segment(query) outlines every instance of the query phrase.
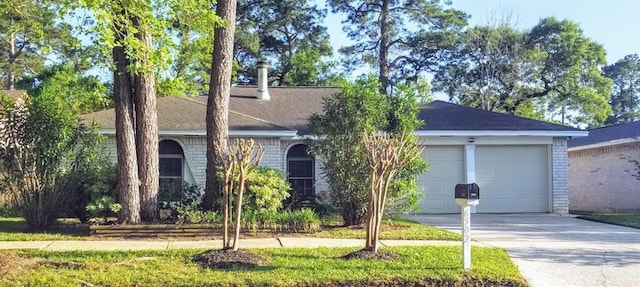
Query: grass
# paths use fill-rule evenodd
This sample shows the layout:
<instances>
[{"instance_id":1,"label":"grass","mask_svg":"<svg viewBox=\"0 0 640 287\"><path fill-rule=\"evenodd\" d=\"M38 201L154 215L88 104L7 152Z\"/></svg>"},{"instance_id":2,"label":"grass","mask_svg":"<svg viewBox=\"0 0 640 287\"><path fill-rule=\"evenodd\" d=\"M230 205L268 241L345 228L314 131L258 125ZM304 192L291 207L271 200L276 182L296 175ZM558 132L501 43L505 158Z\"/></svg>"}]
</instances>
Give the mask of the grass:
<instances>
[{"instance_id":1,"label":"grass","mask_svg":"<svg viewBox=\"0 0 640 287\"><path fill-rule=\"evenodd\" d=\"M12 217L0 217L0 241L28 241L51 240L81 240L86 237L78 234L77 230L69 229L65 229L60 232L37 232L39 233L29 232L28 227L22 218ZM67 223L63 220L57 222L61 227Z\"/></svg>"},{"instance_id":2,"label":"grass","mask_svg":"<svg viewBox=\"0 0 640 287\"><path fill-rule=\"evenodd\" d=\"M459 240L462 238L458 234L430 226L428 226L408 220L399 218L385 220L381 228L380 239L429 240ZM94 238L85 235L71 234L70 232L36 233L29 233L27 226L23 220L19 218L0 218L0 241L26 241L49 240L86 240ZM365 231L363 227L345 227L341 226L341 221L335 218L332 218L327 220L323 221L323 229L317 232L305 233L288 233L284 234L261 233L256 236L253 231L247 231L244 235L249 235L254 238L259 237L290 236L320 237L323 238L365 238ZM64 226L66 222L59 222L60 225Z\"/></svg>"},{"instance_id":3,"label":"grass","mask_svg":"<svg viewBox=\"0 0 640 287\"><path fill-rule=\"evenodd\" d=\"M612 224L630 227L640 229L640 214L634 213L591 213L578 216L578 218L594 221Z\"/></svg>"},{"instance_id":4,"label":"grass","mask_svg":"<svg viewBox=\"0 0 640 287\"><path fill-rule=\"evenodd\" d=\"M420 240L461 240L461 235L434 227L418 223L410 220L400 218L384 219L381 229L380 239ZM346 227L340 226L341 222L337 219L332 221L325 221L324 228L320 231L309 235L311 236L325 238L366 238L366 232L364 227Z\"/></svg>"},{"instance_id":5,"label":"grass","mask_svg":"<svg viewBox=\"0 0 640 287\"><path fill-rule=\"evenodd\" d=\"M344 260L339 257L356 250L352 248L282 249L257 249L253 251L267 258L268 265L252 269L217 270L205 269L192 262L192 257L204 250L189 250L94 252L82 251L68 252L16 251L0 254L0 286L237 286L241 285L258 286L401 286L409 285L428 286L440 285L455 286L527 286L517 268L502 249L477 247L472 248L473 264L471 270L462 270L461 265L461 248L445 246L386 247L382 250L398 253L400 258L392 260Z\"/></svg>"}]
</instances>

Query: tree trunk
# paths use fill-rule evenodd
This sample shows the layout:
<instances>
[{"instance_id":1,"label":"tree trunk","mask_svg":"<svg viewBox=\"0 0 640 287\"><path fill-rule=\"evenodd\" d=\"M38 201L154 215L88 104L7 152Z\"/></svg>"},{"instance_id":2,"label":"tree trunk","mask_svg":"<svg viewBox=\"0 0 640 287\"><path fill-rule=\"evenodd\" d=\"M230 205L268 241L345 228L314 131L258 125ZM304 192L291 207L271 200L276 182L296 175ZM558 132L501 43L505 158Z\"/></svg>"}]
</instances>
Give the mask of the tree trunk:
<instances>
[{"instance_id":1,"label":"tree trunk","mask_svg":"<svg viewBox=\"0 0 640 287\"><path fill-rule=\"evenodd\" d=\"M6 68L6 78L7 76L6 89L9 90L14 90L14 85L15 79L14 81L13 67L15 56L16 51L15 50L15 34L11 32L9 43L10 46L8 58L9 65Z\"/></svg>"},{"instance_id":2,"label":"tree trunk","mask_svg":"<svg viewBox=\"0 0 640 287\"><path fill-rule=\"evenodd\" d=\"M383 0L382 3L380 18L379 22L380 32L379 55L379 81L381 85L381 93L386 95L388 91L390 71L388 56L389 50L388 46L390 41L389 20L389 0Z\"/></svg>"},{"instance_id":3,"label":"tree trunk","mask_svg":"<svg viewBox=\"0 0 640 287\"><path fill-rule=\"evenodd\" d=\"M238 192L235 204L235 228L233 244L232 250L237 251L239 247L239 243L241 226L241 211L243 196L245 180L245 170L241 166L240 176L238 184Z\"/></svg>"},{"instance_id":4,"label":"tree trunk","mask_svg":"<svg viewBox=\"0 0 640 287\"><path fill-rule=\"evenodd\" d=\"M229 230L230 215L231 211L230 209L231 205L231 201L230 194L233 189L233 185L231 179L232 170L233 169L229 168L224 171L224 179L223 186L224 184L223 199L223 249L228 249L231 247L228 230Z\"/></svg>"},{"instance_id":5,"label":"tree trunk","mask_svg":"<svg viewBox=\"0 0 640 287\"><path fill-rule=\"evenodd\" d=\"M115 46L112 51L113 58L116 68L114 75L114 92L116 120L116 131L118 167L118 189L119 201L122 206L119 220L124 223L132 224L136 224L140 222L140 200L138 176L138 170L135 145L134 120L134 111L132 99L131 78L127 71L128 61L123 47ZM114 22L114 27L116 37L115 42L122 42L122 28L118 22Z\"/></svg>"},{"instance_id":6,"label":"tree trunk","mask_svg":"<svg viewBox=\"0 0 640 287\"><path fill-rule=\"evenodd\" d=\"M204 204L205 209L212 209L215 202L220 196L220 190L221 184L216 175L216 169L220 164L227 150L228 130L228 108L230 92L235 28L236 10L236 0L218 1L216 13L229 24L225 27L216 27L214 34L214 44L212 66L212 75L211 75L207 108L207 171Z\"/></svg>"},{"instance_id":7,"label":"tree trunk","mask_svg":"<svg viewBox=\"0 0 640 287\"><path fill-rule=\"evenodd\" d=\"M141 182L139 190L140 194L141 214L142 220L148 222L153 222L159 215L158 197L159 181L159 161L157 116L155 75L150 62L149 55L153 47L150 33L146 28L139 24L139 19L134 17L133 22L138 29L138 33L135 35L146 47L142 55L138 59L138 64L144 68L134 76L136 124L136 145L137 151L138 173Z\"/></svg>"}]
</instances>

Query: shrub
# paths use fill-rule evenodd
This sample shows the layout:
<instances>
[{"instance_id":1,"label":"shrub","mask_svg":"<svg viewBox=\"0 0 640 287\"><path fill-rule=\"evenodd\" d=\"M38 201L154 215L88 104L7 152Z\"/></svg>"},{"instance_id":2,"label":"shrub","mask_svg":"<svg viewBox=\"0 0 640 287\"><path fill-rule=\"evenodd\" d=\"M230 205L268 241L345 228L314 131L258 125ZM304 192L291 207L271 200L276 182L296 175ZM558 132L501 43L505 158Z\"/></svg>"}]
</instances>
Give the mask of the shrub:
<instances>
[{"instance_id":1,"label":"shrub","mask_svg":"<svg viewBox=\"0 0 640 287\"><path fill-rule=\"evenodd\" d=\"M95 158L91 160L96 164L87 164L85 169L78 171L74 176L76 184L70 187L71 191L75 196L75 203L69 211L64 215L78 218L82 222L86 222L90 218L98 218L117 217L118 213L121 209L121 205L117 203L117 174L115 165L106 157L106 153L102 153L99 157L97 153Z\"/></svg>"},{"instance_id":2,"label":"shrub","mask_svg":"<svg viewBox=\"0 0 640 287\"><path fill-rule=\"evenodd\" d=\"M364 132L375 133L381 131L395 134L412 131L422 123L417 117L419 105L414 91L406 87L396 87L392 96L380 93L381 87L373 75L344 86L340 92L325 98L323 105L323 114L313 114L309 120L309 126L312 133L323 140L307 140L311 153L323 161L323 169L330 187L330 200L341 215L346 226L361 224L367 211L369 192L369 172L360 138ZM417 207L420 194L416 184L409 184L416 181L418 176L426 171L428 166L422 158L418 158L408 166L400 171L395 178L389 195L387 208L394 206L404 210L410 210Z\"/></svg>"},{"instance_id":3,"label":"shrub","mask_svg":"<svg viewBox=\"0 0 640 287\"><path fill-rule=\"evenodd\" d=\"M109 217L116 217L122 206L117 202L113 196L103 195L103 196L96 198L86 205L86 210L89 218L101 218L105 219Z\"/></svg>"},{"instance_id":4,"label":"shrub","mask_svg":"<svg viewBox=\"0 0 640 287\"><path fill-rule=\"evenodd\" d=\"M289 184L278 170L270 168L260 167L248 176L246 185L249 192L246 193L246 197L243 203L246 208L261 211L269 211L274 212L282 208L282 203L290 196L289 192L291 188Z\"/></svg>"},{"instance_id":5,"label":"shrub","mask_svg":"<svg viewBox=\"0 0 640 287\"><path fill-rule=\"evenodd\" d=\"M243 211L241 227L252 230L260 229L281 230L291 230L301 232L312 232L320 229L321 222L319 217L313 210L306 208L292 211L287 210L278 212L268 211L257 211L248 209Z\"/></svg>"},{"instance_id":6,"label":"shrub","mask_svg":"<svg viewBox=\"0 0 640 287\"><path fill-rule=\"evenodd\" d=\"M159 207L160 213L160 218L163 220L176 220L180 223L196 223L192 220L199 221L199 216L194 212L199 211L204 212L201 205L202 201L202 190L200 186L196 184L191 184L187 182L183 182L180 189L176 192L160 193ZM188 219L193 216L193 220Z\"/></svg>"},{"instance_id":7,"label":"shrub","mask_svg":"<svg viewBox=\"0 0 640 287\"><path fill-rule=\"evenodd\" d=\"M76 194L73 193L73 187L77 186L78 174L95 164L94 160L99 147L104 147L101 136L97 132L95 127L89 127L79 124L78 116L71 111L66 104L44 90L40 96L32 101L28 96L15 102L5 97L0 101L0 159L5 167L1 189L11 193L12 205L20 216L24 218L31 230L44 230L73 205L77 203Z\"/></svg>"},{"instance_id":8,"label":"shrub","mask_svg":"<svg viewBox=\"0 0 640 287\"><path fill-rule=\"evenodd\" d=\"M221 218L216 212L210 211L203 211L199 206L197 202L193 201L188 204L182 205L176 208L177 217L176 222L178 224L220 224Z\"/></svg>"}]
</instances>

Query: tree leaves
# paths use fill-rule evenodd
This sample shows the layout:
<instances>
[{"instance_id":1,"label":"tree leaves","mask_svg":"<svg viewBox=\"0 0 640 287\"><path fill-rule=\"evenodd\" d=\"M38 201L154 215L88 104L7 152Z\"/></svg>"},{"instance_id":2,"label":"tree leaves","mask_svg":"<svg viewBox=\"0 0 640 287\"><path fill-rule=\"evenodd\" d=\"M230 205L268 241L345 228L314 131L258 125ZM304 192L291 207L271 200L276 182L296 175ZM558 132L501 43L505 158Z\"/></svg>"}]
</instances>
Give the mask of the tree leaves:
<instances>
[{"instance_id":1,"label":"tree leaves","mask_svg":"<svg viewBox=\"0 0 640 287\"><path fill-rule=\"evenodd\" d=\"M603 122L609 110L606 100L610 89L610 81L601 75L600 68L605 62L605 52L601 45L593 42L585 36L576 24L566 20L560 21L554 18L547 18L528 31L521 32L505 25L494 27L472 27L460 33L455 47L448 52L446 62L441 65L434 78L434 88L448 94L451 99L465 105L496 111L576 125L597 125Z\"/></svg>"}]
</instances>

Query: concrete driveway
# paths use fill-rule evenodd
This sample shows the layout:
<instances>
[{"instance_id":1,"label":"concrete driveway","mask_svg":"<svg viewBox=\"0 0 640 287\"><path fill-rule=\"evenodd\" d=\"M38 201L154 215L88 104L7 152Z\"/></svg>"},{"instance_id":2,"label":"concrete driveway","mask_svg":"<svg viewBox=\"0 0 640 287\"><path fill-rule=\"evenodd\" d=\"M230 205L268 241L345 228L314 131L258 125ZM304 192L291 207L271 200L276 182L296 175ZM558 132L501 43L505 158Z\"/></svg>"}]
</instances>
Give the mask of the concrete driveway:
<instances>
[{"instance_id":1,"label":"concrete driveway","mask_svg":"<svg viewBox=\"0 0 640 287\"><path fill-rule=\"evenodd\" d=\"M512 259L517 264L523 275L532 287L565 286L640 286L640 230L578 219L573 217L547 214L471 214L471 239L478 242L474 245L484 245L500 247L506 250ZM448 230L460 233L460 214L448 214L446 215L416 215L409 218L425 224L436 226Z\"/></svg>"}]
</instances>

